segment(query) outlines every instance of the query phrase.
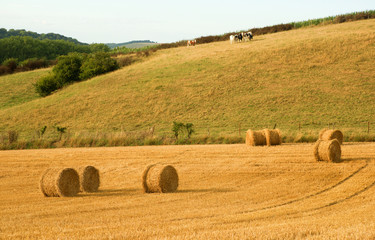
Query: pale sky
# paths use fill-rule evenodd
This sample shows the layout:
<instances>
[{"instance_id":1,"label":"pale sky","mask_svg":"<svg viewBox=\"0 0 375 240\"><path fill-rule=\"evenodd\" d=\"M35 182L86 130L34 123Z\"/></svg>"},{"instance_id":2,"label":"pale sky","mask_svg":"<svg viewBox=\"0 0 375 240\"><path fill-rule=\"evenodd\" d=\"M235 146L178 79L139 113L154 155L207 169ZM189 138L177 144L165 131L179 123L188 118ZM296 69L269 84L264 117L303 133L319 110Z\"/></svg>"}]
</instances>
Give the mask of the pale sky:
<instances>
[{"instance_id":1,"label":"pale sky","mask_svg":"<svg viewBox=\"0 0 375 240\"><path fill-rule=\"evenodd\" d=\"M290 0L286 1L268 0L186 0L182 1L176 0L76 0L0 0L0 28L11 29L22 29L39 33L58 33L85 43L119 43L134 40L151 40L161 43L165 43L191 39L202 36L216 35L253 28L331 16L358 11L375 10L375 0Z\"/></svg>"}]
</instances>

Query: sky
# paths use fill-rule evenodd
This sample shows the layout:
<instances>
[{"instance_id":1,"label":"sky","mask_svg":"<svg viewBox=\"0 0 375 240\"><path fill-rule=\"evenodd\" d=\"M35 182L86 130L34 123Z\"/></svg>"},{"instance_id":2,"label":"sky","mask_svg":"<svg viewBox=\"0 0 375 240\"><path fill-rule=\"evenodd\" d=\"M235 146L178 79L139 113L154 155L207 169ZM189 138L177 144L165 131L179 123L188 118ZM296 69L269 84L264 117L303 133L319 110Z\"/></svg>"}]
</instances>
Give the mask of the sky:
<instances>
[{"instance_id":1,"label":"sky","mask_svg":"<svg viewBox=\"0 0 375 240\"><path fill-rule=\"evenodd\" d=\"M375 10L375 0L290 0L286 1L278 0L187 0L183 1L177 0L64 0L57 1L50 0L0 0L0 28L11 29L22 29L39 33L57 33L87 43L120 43L135 40L149 40L161 43L167 43L192 39L203 36L215 35L279 24L325 17L365 10Z\"/></svg>"}]
</instances>

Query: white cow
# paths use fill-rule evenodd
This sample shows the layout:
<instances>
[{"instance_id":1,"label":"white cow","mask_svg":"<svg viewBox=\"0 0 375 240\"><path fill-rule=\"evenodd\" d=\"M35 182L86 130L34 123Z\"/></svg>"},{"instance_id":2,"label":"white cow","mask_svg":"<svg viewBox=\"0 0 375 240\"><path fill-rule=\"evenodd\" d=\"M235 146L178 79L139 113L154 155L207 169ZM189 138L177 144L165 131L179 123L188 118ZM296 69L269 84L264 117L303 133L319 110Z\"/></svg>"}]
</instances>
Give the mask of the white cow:
<instances>
[{"instance_id":1,"label":"white cow","mask_svg":"<svg viewBox=\"0 0 375 240\"><path fill-rule=\"evenodd\" d=\"M232 44L238 41L238 36L236 35L230 35L230 43Z\"/></svg>"}]
</instances>

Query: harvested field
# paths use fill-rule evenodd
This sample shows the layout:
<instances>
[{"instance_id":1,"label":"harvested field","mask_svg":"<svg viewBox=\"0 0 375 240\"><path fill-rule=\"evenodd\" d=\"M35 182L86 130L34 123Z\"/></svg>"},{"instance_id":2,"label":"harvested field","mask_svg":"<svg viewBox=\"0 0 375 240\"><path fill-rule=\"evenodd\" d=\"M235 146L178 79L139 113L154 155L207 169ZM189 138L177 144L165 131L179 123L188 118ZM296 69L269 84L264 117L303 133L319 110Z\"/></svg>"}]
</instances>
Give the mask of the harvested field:
<instances>
[{"instance_id":1,"label":"harvested field","mask_svg":"<svg viewBox=\"0 0 375 240\"><path fill-rule=\"evenodd\" d=\"M40 150L0 151L0 239L18 238L37 239L101 239L105 238L152 239L326 239L375 239L375 143L345 143L341 146L343 163L316 162L313 152L314 144L284 144L279 146L250 148L244 144L236 145L160 146L136 147L57 149ZM45 169L52 167L63 168L67 167L76 168L83 165L93 165L100 170L100 190L94 193L79 193L76 197L62 198L46 198L39 192L39 178ZM142 181L142 173L147 166L155 163L172 165L178 170L179 184L177 192L148 194L143 192Z\"/></svg>"}]
</instances>

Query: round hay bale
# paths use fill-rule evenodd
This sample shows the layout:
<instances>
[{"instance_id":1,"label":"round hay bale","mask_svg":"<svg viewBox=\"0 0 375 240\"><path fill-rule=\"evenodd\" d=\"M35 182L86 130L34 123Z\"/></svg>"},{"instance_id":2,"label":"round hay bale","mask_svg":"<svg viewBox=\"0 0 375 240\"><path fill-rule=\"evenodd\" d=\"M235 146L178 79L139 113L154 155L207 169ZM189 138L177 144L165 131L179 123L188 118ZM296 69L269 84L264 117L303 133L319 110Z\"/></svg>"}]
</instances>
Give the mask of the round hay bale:
<instances>
[{"instance_id":1,"label":"round hay bale","mask_svg":"<svg viewBox=\"0 0 375 240\"><path fill-rule=\"evenodd\" d=\"M261 131L256 131L248 130L246 133L246 145L251 146L263 146L267 144L266 139L264 132L265 131L259 130Z\"/></svg>"},{"instance_id":2,"label":"round hay bale","mask_svg":"<svg viewBox=\"0 0 375 240\"><path fill-rule=\"evenodd\" d=\"M281 143L281 137L280 130L278 129L263 129L266 140L266 142L267 146L276 145L280 145Z\"/></svg>"},{"instance_id":3,"label":"round hay bale","mask_svg":"<svg viewBox=\"0 0 375 240\"><path fill-rule=\"evenodd\" d=\"M172 165L166 165L154 164L149 166L143 171L142 181L144 192L149 193L156 193L154 192L163 193L172 192L177 191L179 178L176 170Z\"/></svg>"},{"instance_id":4,"label":"round hay bale","mask_svg":"<svg viewBox=\"0 0 375 240\"><path fill-rule=\"evenodd\" d=\"M79 178L77 171L71 168L63 168L65 169L57 168L50 168L45 171L42 175L40 181L40 188L45 197L71 197L77 195L80 189Z\"/></svg>"},{"instance_id":5,"label":"round hay bale","mask_svg":"<svg viewBox=\"0 0 375 240\"><path fill-rule=\"evenodd\" d=\"M87 166L83 167L80 167L78 170L80 181L80 189L81 191L90 192L97 192L100 184L100 178L98 169L92 166Z\"/></svg>"},{"instance_id":6,"label":"round hay bale","mask_svg":"<svg viewBox=\"0 0 375 240\"><path fill-rule=\"evenodd\" d=\"M340 130L324 129L320 131L319 135L319 139L324 140L328 140L337 139L341 145L343 142L343 134Z\"/></svg>"},{"instance_id":7,"label":"round hay bale","mask_svg":"<svg viewBox=\"0 0 375 240\"><path fill-rule=\"evenodd\" d=\"M317 161L339 162L341 162L341 148L340 144L337 139L332 139L334 140L318 140L315 145L314 148L314 156Z\"/></svg>"}]
</instances>

